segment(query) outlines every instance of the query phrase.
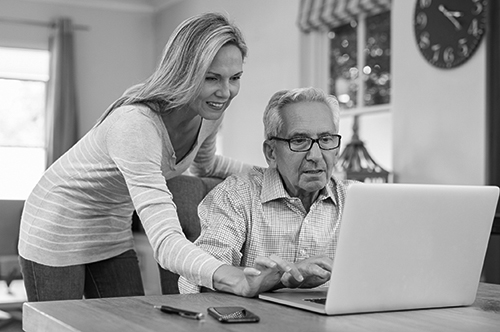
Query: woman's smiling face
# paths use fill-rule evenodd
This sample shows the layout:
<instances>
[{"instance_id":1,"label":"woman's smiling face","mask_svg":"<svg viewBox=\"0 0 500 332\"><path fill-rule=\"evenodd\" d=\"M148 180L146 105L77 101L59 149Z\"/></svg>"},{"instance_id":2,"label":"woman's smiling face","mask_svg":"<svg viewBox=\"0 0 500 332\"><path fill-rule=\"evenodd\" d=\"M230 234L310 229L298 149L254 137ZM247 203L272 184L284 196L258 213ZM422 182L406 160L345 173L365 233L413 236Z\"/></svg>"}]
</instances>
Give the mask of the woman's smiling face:
<instances>
[{"instance_id":1,"label":"woman's smiling face","mask_svg":"<svg viewBox=\"0 0 500 332\"><path fill-rule=\"evenodd\" d=\"M234 97L238 94L240 87L240 79L242 74L243 58L241 51L237 46L228 43L219 50L208 70L202 85L201 92L188 106L203 118L209 120L215 120L219 119L227 108Z\"/></svg>"}]
</instances>

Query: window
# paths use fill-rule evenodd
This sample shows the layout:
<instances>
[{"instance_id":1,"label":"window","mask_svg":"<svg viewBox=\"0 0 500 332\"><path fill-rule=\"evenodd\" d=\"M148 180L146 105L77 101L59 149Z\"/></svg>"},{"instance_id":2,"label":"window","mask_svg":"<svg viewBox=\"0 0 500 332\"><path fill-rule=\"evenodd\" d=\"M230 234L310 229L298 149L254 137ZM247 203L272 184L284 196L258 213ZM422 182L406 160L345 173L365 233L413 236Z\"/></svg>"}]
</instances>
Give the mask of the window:
<instances>
[{"instance_id":1,"label":"window","mask_svg":"<svg viewBox=\"0 0 500 332\"><path fill-rule=\"evenodd\" d=\"M359 135L370 154L380 166L386 169L392 169L392 138L391 134L392 118L390 112L391 82L390 59L391 55L390 40L390 12L387 11L376 15L367 16L362 14L347 24L332 29L327 33L330 48L329 61L330 66L328 87L331 94L336 95L344 115L340 132L346 144L350 141L353 134L354 119L351 115L363 115L358 118Z\"/></svg>"},{"instance_id":2,"label":"window","mask_svg":"<svg viewBox=\"0 0 500 332\"><path fill-rule=\"evenodd\" d=\"M318 86L337 97L342 109L340 131L342 138L342 150L353 139L355 127L360 139L375 161L386 170L392 169L392 124L391 101L391 0L370 0L348 1L324 0L301 0L299 11L298 25L301 30L301 86Z\"/></svg>"},{"instance_id":3,"label":"window","mask_svg":"<svg viewBox=\"0 0 500 332\"><path fill-rule=\"evenodd\" d=\"M347 24L331 29L327 35L330 40L330 59L329 91L338 97L341 108L345 110L354 109L362 109L366 107L378 105L386 105L390 103L390 84L391 80L390 61L391 50L390 45L390 12L385 12L380 14L367 17L363 14L359 15L357 20L353 20Z\"/></svg>"},{"instance_id":4,"label":"window","mask_svg":"<svg viewBox=\"0 0 500 332\"><path fill-rule=\"evenodd\" d=\"M0 184L0 199L26 199L45 169L45 108L46 86L49 75L49 52L45 50L39 50L8 48L0 47L0 119Z\"/></svg>"}]
</instances>

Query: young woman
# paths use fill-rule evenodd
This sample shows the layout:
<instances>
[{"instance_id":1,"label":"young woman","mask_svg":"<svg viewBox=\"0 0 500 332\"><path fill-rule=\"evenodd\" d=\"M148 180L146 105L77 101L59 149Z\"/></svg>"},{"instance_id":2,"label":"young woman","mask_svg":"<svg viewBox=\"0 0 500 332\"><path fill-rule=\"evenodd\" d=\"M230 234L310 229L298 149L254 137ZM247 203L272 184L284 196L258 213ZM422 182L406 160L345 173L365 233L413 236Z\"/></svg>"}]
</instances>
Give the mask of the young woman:
<instances>
[{"instance_id":1,"label":"young woman","mask_svg":"<svg viewBox=\"0 0 500 332\"><path fill-rule=\"evenodd\" d=\"M153 74L144 82L129 89L107 109L94 127L76 144L47 170L25 203L20 229L19 250L23 276L29 301L37 301L143 295L143 287L131 229L131 215L136 209L154 251L155 258L161 266L183 276L197 284L250 297L272 285L283 271L295 268L277 257L262 258L256 266L245 271L224 264L195 246L183 236L172 197L165 180L176 176L189 169L195 175L224 177L247 169L249 166L215 154L216 135L225 111L239 91L243 64L247 49L241 33L225 16L215 13L208 13L187 19L173 33L166 45L161 62Z\"/></svg>"}]
</instances>

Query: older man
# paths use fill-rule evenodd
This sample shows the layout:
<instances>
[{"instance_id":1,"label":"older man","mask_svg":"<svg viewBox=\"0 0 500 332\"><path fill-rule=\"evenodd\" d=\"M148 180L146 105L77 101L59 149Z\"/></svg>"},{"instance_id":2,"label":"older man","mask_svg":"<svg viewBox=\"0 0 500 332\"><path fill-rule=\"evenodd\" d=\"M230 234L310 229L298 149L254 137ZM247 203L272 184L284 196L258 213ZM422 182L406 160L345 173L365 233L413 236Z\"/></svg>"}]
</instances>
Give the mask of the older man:
<instances>
[{"instance_id":1,"label":"older man","mask_svg":"<svg viewBox=\"0 0 500 332\"><path fill-rule=\"evenodd\" d=\"M354 181L336 179L332 174L338 158L341 139L339 132L339 108L337 99L314 87L280 91L274 94L267 105L263 118L266 138L263 144L263 152L269 167L254 167L248 174L229 177L207 195L198 208L202 230L196 244L220 260L235 266L252 266L256 257L274 254L290 262L294 262L304 278L303 282L298 282L289 273L284 273L277 287L315 287L328 281L334 256L347 187ZM189 283L184 277L179 279L179 288L182 293L198 292L200 287Z\"/></svg>"}]
</instances>

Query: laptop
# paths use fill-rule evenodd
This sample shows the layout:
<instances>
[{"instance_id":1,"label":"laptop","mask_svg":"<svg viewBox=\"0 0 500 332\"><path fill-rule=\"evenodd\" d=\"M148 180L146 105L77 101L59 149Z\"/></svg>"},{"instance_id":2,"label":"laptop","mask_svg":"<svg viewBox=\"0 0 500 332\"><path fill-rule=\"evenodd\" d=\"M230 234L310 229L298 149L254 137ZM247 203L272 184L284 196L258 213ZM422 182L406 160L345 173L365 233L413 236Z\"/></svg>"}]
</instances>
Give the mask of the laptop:
<instances>
[{"instance_id":1,"label":"laptop","mask_svg":"<svg viewBox=\"0 0 500 332\"><path fill-rule=\"evenodd\" d=\"M404 184L355 184L348 188L330 282L327 288L303 289L286 289L259 294L260 299L329 315L435 308L471 305L475 299L499 195L499 188L494 186L471 186Z\"/></svg>"}]
</instances>

